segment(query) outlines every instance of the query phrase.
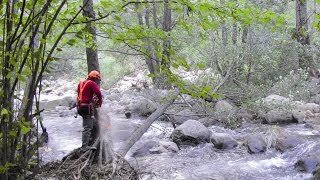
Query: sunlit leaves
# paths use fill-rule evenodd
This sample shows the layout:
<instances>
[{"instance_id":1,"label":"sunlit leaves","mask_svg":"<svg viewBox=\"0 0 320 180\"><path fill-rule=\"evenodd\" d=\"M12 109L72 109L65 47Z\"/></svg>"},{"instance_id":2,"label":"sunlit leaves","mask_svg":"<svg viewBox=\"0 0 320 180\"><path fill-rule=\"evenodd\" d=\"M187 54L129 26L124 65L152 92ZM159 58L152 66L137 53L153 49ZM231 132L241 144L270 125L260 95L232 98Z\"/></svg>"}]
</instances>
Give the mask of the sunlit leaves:
<instances>
[{"instance_id":1,"label":"sunlit leaves","mask_svg":"<svg viewBox=\"0 0 320 180\"><path fill-rule=\"evenodd\" d=\"M2 116L9 115L9 111L5 108L2 108L1 111L0 115Z\"/></svg>"},{"instance_id":2,"label":"sunlit leaves","mask_svg":"<svg viewBox=\"0 0 320 180\"><path fill-rule=\"evenodd\" d=\"M21 120L20 122L19 120L19 125L21 132L23 135L28 133L31 129L31 127L30 122L27 122L23 120Z\"/></svg>"}]
</instances>

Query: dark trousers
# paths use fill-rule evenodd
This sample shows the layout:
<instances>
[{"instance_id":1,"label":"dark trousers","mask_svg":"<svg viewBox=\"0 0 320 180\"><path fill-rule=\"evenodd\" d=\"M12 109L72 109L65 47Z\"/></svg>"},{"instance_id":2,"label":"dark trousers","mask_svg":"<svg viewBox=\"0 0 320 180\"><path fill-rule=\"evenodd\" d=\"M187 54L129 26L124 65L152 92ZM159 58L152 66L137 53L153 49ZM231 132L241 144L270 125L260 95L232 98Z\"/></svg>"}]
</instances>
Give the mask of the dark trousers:
<instances>
[{"instance_id":1,"label":"dark trousers","mask_svg":"<svg viewBox=\"0 0 320 180\"><path fill-rule=\"evenodd\" d=\"M84 128L82 132L82 147L84 148L91 145L94 137L92 136L94 136L96 132L95 127L95 118L93 118L93 111L89 109L91 108L88 106L80 106L79 108L78 106L78 111L79 115L81 115L83 119L83 128Z\"/></svg>"},{"instance_id":2,"label":"dark trousers","mask_svg":"<svg viewBox=\"0 0 320 180\"><path fill-rule=\"evenodd\" d=\"M86 147L90 145L91 145L92 141L93 132L94 126L94 120L95 122L94 118L91 117L91 115L84 115L83 117L82 115L83 121L83 128L84 128L82 132L82 147Z\"/></svg>"}]
</instances>

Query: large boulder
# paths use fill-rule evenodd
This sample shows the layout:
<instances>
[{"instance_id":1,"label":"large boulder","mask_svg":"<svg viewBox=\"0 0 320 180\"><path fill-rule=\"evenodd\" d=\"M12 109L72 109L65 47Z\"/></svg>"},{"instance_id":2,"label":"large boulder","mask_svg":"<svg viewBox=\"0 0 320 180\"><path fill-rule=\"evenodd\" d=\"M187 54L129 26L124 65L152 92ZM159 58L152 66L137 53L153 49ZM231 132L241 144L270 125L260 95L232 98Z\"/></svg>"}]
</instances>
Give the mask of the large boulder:
<instances>
[{"instance_id":1,"label":"large boulder","mask_svg":"<svg viewBox=\"0 0 320 180\"><path fill-rule=\"evenodd\" d=\"M252 134L247 137L246 143L245 145L247 146L248 150L248 152L253 154L257 153L261 153L266 151L267 144L262 136L263 135L257 134Z\"/></svg>"},{"instance_id":2,"label":"large boulder","mask_svg":"<svg viewBox=\"0 0 320 180\"><path fill-rule=\"evenodd\" d=\"M198 120L199 118L198 116L189 109L184 109L173 116L172 122L179 125L182 124L188 120Z\"/></svg>"},{"instance_id":3,"label":"large boulder","mask_svg":"<svg viewBox=\"0 0 320 180\"><path fill-rule=\"evenodd\" d=\"M211 133L204 125L199 122L195 120L188 120L181 125L176 128L172 133L170 137L172 138L173 142L174 142L178 145L189 145L194 146L203 143L209 142Z\"/></svg>"},{"instance_id":4,"label":"large boulder","mask_svg":"<svg viewBox=\"0 0 320 180\"><path fill-rule=\"evenodd\" d=\"M236 107L227 101L225 100L221 100L217 102L214 107L215 113L214 112L215 119L216 119L221 122L225 124L230 124L230 122L236 122L237 119L236 114L237 110Z\"/></svg>"},{"instance_id":5,"label":"large boulder","mask_svg":"<svg viewBox=\"0 0 320 180\"><path fill-rule=\"evenodd\" d=\"M275 108L282 107L287 105L291 102L290 101L288 98L281 96L273 94L271 95L270 95L263 99L263 103L268 107L272 109Z\"/></svg>"},{"instance_id":6,"label":"large boulder","mask_svg":"<svg viewBox=\"0 0 320 180\"><path fill-rule=\"evenodd\" d=\"M238 144L237 141L228 134L224 133L213 133L211 136L211 141L214 145L215 148L220 149L231 149L237 147Z\"/></svg>"},{"instance_id":7,"label":"large boulder","mask_svg":"<svg viewBox=\"0 0 320 180\"><path fill-rule=\"evenodd\" d=\"M65 96L54 100L48 100L40 101L40 109L51 110L56 110L54 109L58 106L65 106L69 107L73 105L71 104L74 104L76 98L72 96Z\"/></svg>"},{"instance_id":8,"label":"large boulder","mask_svg":"<svg viewBox=\"0 0 320 180\"><path fill-rule=\"evenodd\" d=\"M125 111L128 112L135 113L141 116L147 116L153 113L157 109L157 105L152 101L142 96L136 96L133 94L124 94L120 102L120 104L124 105L125 107Z\"/></svg>"},{"instance_id":9,"label":"large boulder","mask_svg":"<svg viewBox=\"0 0 320 180\"><path fill-rule=\"evenodd\" d=\"M270 124L283 124L294 123L298 123L298 121L297 120L293 118L292 112L284 110L274 109L273 109L266 114L265 123Z\"/></svg>"}]
</instances>

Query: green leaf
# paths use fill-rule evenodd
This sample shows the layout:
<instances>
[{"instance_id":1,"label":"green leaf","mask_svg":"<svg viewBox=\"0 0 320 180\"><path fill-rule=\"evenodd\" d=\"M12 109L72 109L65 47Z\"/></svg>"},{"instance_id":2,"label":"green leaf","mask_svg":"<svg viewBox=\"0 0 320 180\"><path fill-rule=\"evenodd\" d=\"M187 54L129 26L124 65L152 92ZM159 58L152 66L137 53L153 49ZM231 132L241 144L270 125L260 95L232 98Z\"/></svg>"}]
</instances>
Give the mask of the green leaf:
<instances>
[{"instance_id":1,"label":"green leaf","mask_svg":"<svg viewBox=\"0 0 320 180\"><path fill-rule=\"evenodd\" d=\"M21 128L21 133L24 135L28 133L31 129L30 124L27 122L22 120L22 121L19 122L20 130Z\"/></svg>"},{"instance_id":2,"label":"green leaf","mask_svg":"<svg viewBox=\"0 0 320 180\"><path fill-rule=\"evenodd\" d=\"M60 48L56 48L57 51L62 51L62 49Z\"/></svg>"},{"instance_id":3,"label":"green leaf","mask_svg":"<svg viewBox=\"0 0 320 180\"><path fill-rule=\"evenodd\" d=\"M2 109L0 114L2 115L0 116L8 115L9 113L10 112L6 109L4 108Z\"/></svg>"},{"instance_id":4,"label":"green leaf","mask_svg":"<svg viewBox=\"0 0 320 180\"><path fill-rule=\"evenodd\" d=\"M212 87L210 86L204 86L202 89L202 91L208 92L212 90Z\"/></svg>"},{"instance_id":5,"label":"green leaf","mask_svg":"<svg viewBox=\"0 0 320 180\"><path fill-rule=\"evenodd\" d=\"M31 128L25 126L21 126L21 133L24 135L28 133L31 129Z\"/></svg>"},{"instance_id":6,"label":"green leaf","mask_svg":"<svg viewBox=\"0 0 320 180\"><path fill-rule=\"evenodd\" d=\"M0 174L2 174L6 172L10 169L10 167L14 166L14 164L13 163L5 162L7 163L3 166L0 166Z\"/></svg>"},{"instance_id":7,"label":"green leaf","mask_svg":"<svg viewBox=\"0 0 320 180\"><path fill-rule=\"evenodd\" d=\"M149 75L148 73L148 77L153 78L155 78L155 74L150 73Z\"/></svg>"},{"instance_id":8,"label":"green leaf","mask_svg":"<svg viewBox=\"0 0 320 180\"><path fill-rule=\"evenodd\" d=\"M196 64L198 68L202 70L206 68L204 67L206 67L204 63L198 63Z\"/></svg>"}]
</instances>

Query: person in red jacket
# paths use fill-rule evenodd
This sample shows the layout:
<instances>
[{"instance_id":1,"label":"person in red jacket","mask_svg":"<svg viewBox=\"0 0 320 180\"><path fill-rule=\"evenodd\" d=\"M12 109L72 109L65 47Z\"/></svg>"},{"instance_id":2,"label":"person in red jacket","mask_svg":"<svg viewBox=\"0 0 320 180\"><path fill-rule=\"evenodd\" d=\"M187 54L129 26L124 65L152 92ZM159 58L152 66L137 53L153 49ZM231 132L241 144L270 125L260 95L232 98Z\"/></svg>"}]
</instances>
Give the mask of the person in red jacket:
<instances>
[{"instance_id":1,"label":"person in red jacket","mask_svg":"<svg viewBox=\"0 0 320 180\"><path fill-rule=\"evenodd\" d=\"M94 149L96 148L90 146L92 142L91 143L92 138L95 121L95 108L101 107L102 101L102 95L98 83L99 85L100 79L101 80L99 71L93 70L88 75L87 79L81 81L78 85L77 91L78 95L77 100L77 107L78 113L83 119L83 126L84 130L82 132L82 142L81 151L85 151L89 149Z\"/></svg>"}]
</instances>

